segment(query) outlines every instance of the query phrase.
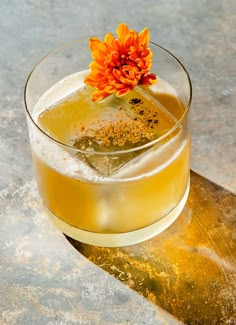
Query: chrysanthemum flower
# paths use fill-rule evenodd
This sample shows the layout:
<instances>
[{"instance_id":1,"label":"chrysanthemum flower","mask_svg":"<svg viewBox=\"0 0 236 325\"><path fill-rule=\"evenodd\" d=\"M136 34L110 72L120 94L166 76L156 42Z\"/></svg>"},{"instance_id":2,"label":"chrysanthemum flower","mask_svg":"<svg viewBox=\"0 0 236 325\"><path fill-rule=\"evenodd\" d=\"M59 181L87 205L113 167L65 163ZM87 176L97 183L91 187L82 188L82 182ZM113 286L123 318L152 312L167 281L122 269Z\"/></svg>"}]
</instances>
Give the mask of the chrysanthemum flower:
<instances>
[{"instance_id":1,"label":"chrysanthemum flower","mask_svg":"<svg viewBox=\"0 0 236 325\"><path fill-rule=\"evenodd\" d=\"M92 96L92 101L98 101L105 98L111 94L115 94L119 97L124 95L131 91L136 85L153 85L156 81L156 75L152 73L149 73L152 63L152 50L148 47L150 36L148 28L145 28L139 33L133 30L129 30L125 23L120 23L117 29L118 39L114 38L113 33L109 33L104 37L104 42L96 38L91 38L89 44L94 61L90 65L91 70L85 81L86 84L97 89Z\"/></svg>"}]
</instances>

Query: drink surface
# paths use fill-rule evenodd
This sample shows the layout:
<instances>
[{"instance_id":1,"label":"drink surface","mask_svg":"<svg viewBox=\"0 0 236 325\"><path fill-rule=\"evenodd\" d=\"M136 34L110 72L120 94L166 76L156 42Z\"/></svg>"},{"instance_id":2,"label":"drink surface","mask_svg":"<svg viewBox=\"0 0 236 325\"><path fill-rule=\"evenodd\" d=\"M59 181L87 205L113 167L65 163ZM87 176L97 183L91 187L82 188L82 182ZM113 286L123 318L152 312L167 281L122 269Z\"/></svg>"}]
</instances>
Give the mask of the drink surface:
<instances>
[{"instance_id":1,"label":"drink surface","mask_svg":"<svg viewBox=\"0 0 236 325\"><path fill-rule=\"evenodd\" d=\"M129 232L149 225L166 216L180 201L186 189L189 177L189 161L190 141L185 135L181 125L161 141L149 146L150 142L161 137L173 128L176 123L176 119L181 117L185 110L174 89L162 79L152 88L137 88L125 96L117 99L114 95L98 103L92 103L90 98L92 90L84 86L83 81L86 71L68 77L57 84L46 93L39 101L35 108L33 117L44 132L69 147L63 147L50 140L45 136L33 134L33 156L39 190L45 204L54 215L71 225L91 232L112 233ZM142 146L141 150L136 150L136 146ZM169 113L175 110L175 116Z\"/></svg>"}]
</instances>

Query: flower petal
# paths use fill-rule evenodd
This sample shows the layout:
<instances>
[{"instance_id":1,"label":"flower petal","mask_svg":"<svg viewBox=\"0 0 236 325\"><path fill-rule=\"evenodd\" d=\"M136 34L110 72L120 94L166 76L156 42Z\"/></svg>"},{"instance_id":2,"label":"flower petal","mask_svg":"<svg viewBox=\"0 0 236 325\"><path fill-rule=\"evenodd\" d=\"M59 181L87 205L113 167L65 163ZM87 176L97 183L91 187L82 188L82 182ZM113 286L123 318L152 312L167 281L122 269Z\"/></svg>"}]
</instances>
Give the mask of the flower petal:
<instances>
[{"instance_id":1,"label":"flower petal","mask_svg":"<svg viewBox=\"0 0 236 325\"><path fill-rule=\"evenodd\" d=\"M151 73L147 73L149 74L144 75L141 80L141 84L144 85L152 85L156 83L157 82L157 78L155 74Z\"/></svg>"},{"instance_id":2,"label":"flower petal","mask_svg":"<svg viewBox=\"0 0 236 325\"><path fill-rule=\"evenodd\" d=\"M92 52L97 51L99 51L106 54L107 52L107 47L105 43L100 40L96 38L91 38L89 42L90 49Z\"/></svg>"},{"instance_id":3,"label":"flower petal","mask_svg":"<svg viewBox=\"0 0 236 325\"><path fill-rule=\"evenodd\" d=\"M145 47L147 47L149 43L150 39L150 33L148 28L147 27L143 29L139 34L139 43L143 45Z\"/></svg>"},{"instance_id":4,"label":"flower petal","mask_svg":"<svg viewBox=\"0 0 236 325\"><path fill-rule=\"evenodd\" d=\"M131 87L126 87L118 91L116 95L118 96L116 97L120 97L125 95L130 92L133 88Z\"/></svg>"},{"instance_id":5,"label":"flower petal","mask_svg":"<svg viewBox=\"0 0 236 325\"><path fill-rule=\"evenodd\" d=\"M107 33L104 39L104 42L112 48L113 48L115 39L112 33Z\"/></svg>"},{"instance_id":6,"label":"flower petal","mask_svg":"<svg viewBox=\"0 0 236 325\"><path fill-rule=\"evenodd\" d=\"M128 26L124 23L120 23L118 26L117 30L116 30L118 37L122 43L124 43L127 35L129 31Z\"/></svg>"},{"instance_id":7,"label":"flower petal","mask_svg":"<svg viewBox=\"0 0 236 325\"><path fill-rule=\"evenodd\" d=\"M99 101L109 96L111 94L109 93L108 93L102 90L103 91L95 91L92 95L92 101L95 102Z\"/></svg>"}]
</instances>

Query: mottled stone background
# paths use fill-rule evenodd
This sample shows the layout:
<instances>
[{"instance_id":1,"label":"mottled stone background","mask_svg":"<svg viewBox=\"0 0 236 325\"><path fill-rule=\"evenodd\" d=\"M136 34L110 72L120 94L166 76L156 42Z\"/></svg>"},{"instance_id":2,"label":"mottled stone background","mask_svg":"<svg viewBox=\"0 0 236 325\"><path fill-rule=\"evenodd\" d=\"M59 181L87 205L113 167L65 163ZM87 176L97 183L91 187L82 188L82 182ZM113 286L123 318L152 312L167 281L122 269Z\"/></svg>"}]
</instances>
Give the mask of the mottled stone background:
<instances>
[{"instance_id":1,"label":"mottled stone background","mask_svg":"<svg viewBox=\"0 0 236 325\"><path fill-rule=\"evenodd\" d=\"M150 28L152 39L175 54L184 64L189 72L193 83L192 125L193 129L192 152L192 169L229 190L236 192L235 145L236 98L235 43L236 6L234 0L221 1L203 0L137 0L121 1L101 0L92 1L26 0L0 0L0 154L0 296L0 324L158 324L171 323L169 316L89 262L71 247L61 234L49 226L43 214L33 179L30 151L23 106L23 89L26 78L33 65L51 49L65 42L81 37L115 30L119 22L124 21L132 28L140 30L146 25Z\"/></svg>"}]
</instances>

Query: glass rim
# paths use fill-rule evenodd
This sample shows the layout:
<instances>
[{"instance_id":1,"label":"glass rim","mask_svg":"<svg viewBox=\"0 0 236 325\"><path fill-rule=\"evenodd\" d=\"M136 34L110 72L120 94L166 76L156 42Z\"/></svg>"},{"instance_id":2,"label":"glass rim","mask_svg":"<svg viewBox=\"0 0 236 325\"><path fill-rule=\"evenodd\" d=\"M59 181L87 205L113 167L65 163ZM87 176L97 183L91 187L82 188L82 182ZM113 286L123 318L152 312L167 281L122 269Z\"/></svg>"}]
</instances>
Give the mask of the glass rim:
<instances>
[{"instance_id":1,"label":"glass rim","mask_svg":"<svg viewBox=\"0 0 236 325\"><path fill-rule=\"evenodd\" d=\"M108 155L123 154L142 150L153 146L167 138L171 134L175 131L185 118L189 112L192 100L192 85L191 80L189 74L187 70L180 60L173 54L168 50L154 42L150 41L150 44L154 45L168 54L178 63L186 74L189 87L189 94L188 103L184 112L182 116L178 120L173 127L161 136L143 145L128 149L111 151L110 152L92 151L92 152L84 150L79 149L58 140L44 131L35 121L32 116L28 108L26 96L29 83L32 75L37 67L45 60L49 57L58 52L59 52L68 47L86 40L88 40L92 37L104 37L104 35L96 35L94 36L86 37L75 40L65 43L58 47L50 51L45 55L34 65L27 78L24 88L24 104L26 113L30 120L40 133L47 138L58 145L72 151L79 152L83 154L93 154L105 156Z\"/></svg>"}]
</instances>

